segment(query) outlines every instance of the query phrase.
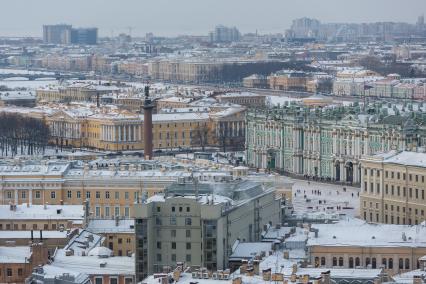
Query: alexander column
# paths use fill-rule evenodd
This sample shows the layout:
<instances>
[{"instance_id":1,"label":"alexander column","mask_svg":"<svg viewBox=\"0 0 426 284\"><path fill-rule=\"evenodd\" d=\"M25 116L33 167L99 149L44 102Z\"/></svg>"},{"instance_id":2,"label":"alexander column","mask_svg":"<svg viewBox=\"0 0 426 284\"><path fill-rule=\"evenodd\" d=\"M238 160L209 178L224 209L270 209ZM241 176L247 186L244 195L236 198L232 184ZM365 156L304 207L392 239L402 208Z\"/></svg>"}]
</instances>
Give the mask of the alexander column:
<instances>
[{"instance_id":1,"label":"alexander column","mask_svg":"<svg viewBox=\"0 0 426 284\"><path fill-rule=\"evenodd\" d=\"M153 105L151 100L149 97L149 86L145 86L145 93L144 108L143 106L144 112L144 154L145 160L151 160L153 157L153 143L152 138L153 140L152 127L153 129L152 122L152 113L154 105Z\"/></svg>"}]
</instances>

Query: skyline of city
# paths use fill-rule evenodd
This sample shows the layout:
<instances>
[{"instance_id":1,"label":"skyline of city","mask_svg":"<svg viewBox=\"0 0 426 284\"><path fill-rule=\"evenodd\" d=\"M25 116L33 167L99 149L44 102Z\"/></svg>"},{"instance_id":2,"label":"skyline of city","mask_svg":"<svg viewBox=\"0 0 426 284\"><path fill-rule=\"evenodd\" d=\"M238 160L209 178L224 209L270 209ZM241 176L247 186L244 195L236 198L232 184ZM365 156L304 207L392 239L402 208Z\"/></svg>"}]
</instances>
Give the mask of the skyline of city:
<instances>
[{"instance_id":1,"label":"skyline of city","mask_svg":"<svg viewBox=\"0 0 426 284\"><path fill-rule=\"evenodd\" d=\"M138 3L130 1L134 8L129 11L117 1L110 1L107 6L99 1L92 1L88 3L78 0L71 3L63 3L59 6L54 1L48 0L38 1L34 3L24 3L28 8L24 12L21 8L23 3L19 1L7 1L4 5L7 12L0 20L0 36L24 36L41 37L39 26L46 24L65 23L80 27L98 27L100 36L108 36L128 33L131 28L132 36L143 36L149 32L162 36L191 35L205 35L214 25L221 24L238 27L242 33L254 32L265 33L282 33L289 28L293 19L303 17L315 18L325 23L401 22L415 23L418 16L422 15L426 9L426 2L419 0L412 0L404 6L393 10L398 1L377 0L372 3L366 0L349 3L334 0L318 1L306 0L291 4L287 1L266 0L262 5L237 1L226 3L222 0L211 3L199 3L193 0L187 0L181 4L170 3L166 0L158 1L154 3ZM94 17L94 10L98 11ZM233 13L239 11L238 15Z\"/></svg>"}]
</instances>

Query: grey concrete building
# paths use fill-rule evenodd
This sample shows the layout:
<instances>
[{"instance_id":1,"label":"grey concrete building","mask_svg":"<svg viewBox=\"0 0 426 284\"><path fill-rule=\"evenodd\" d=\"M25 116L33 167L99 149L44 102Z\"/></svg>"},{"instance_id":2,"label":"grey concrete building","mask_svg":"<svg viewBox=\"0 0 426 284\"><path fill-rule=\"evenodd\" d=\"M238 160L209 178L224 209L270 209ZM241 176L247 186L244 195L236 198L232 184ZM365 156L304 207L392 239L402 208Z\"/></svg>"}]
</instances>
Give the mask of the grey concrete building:
<instances>
[{"instance_id":1,"label":"grey concrete building","mask_svg":"<svg viewBox=\"0 0 426 284\"><path fill-rule=\"evenodd\" d=\"M205 267L212 271L227 268L228 260L232 250L232 246L237 239L249 242L260 241L263 224L276 224L280 222L280 200L275 198L275 188L263 184L249 181L237 181L233 182L208 184L188 183L174 184L167 188L164 195L157 195L147 199L144 203L135 205L136 226L136 275L139 282L150 274L163 271L164 266L175 267L177 262L185 262L188 266Z\"/></svg>"}]
</instances>

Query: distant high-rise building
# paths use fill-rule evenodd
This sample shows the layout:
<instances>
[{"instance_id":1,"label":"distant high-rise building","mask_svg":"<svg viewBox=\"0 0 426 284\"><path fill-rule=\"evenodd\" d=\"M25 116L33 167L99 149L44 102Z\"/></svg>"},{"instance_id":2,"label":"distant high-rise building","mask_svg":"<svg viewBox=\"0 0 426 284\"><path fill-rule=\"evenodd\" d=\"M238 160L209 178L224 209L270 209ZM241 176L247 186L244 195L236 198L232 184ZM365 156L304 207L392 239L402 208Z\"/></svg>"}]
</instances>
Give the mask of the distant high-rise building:
<instances>
[{"instance_id":1,"label":"distant high-rise building","mask_svg":"<svg viewBox=\"0 0 426 284\"><path fill-rule=\"evenodd\" d=\"M318 37L319 31L321 24L319 20L308 18L304 17L306 18L302 18L293 20L291 28L291 33L293 37L298 38L314 38Z\"/></svg>"},{"instance_id":2,"label":"distant high-rise building","mask_svg":"<svg viewBox=\"0 0 426 284\"><path fill-rule=\"evenodd\" d=\"M417 24L419 27L423 27L425 24L425 22L424 15L422 15L418 17Z\"/></svg>"},{"instance_id":3,"label":"distant high-rise building","mask_svg":"<svg viewBox=\"0 0 426 284\"><path fill-rule=\"evenodd\" d=\"M70 44L71 42L71 34L72 26L70 25L63 24L60 24L56 25L44 25L43 28L43 39L44 43L55 44Z\"/></svg>"},{"instance_id":4,"label":"distant high-rise building","mask_svg":"<svg viewBox=\"0 0 426 284\"><path fill-rule=\"evenodd\" d=\"M44 43L53 44L86 44L88 45L97 44L98 30L97 28L72 28L72 25L60 24L56 25L43 25L43 39Z\"/></svg>"},{"instance_id":5,"label":"distant high-rise building","mask_svg":"<svg viewBox=\"0 0 426 284\"><path fill-rule=\"evenodd\" d=\"M93 45L97 44L98 33L98 29L96 28L73 28L71 31L71 42L72 44Z\"/></svg>"},{"instance_id":6,"label":"distant high-rise building","mask_svg":"<svg viewBox=\"0 0 426 284\"><path fill-rule=\"evenodd\" d=\"M239 41L241 36L240 32L239 31L236 27L226 27L222 25L220 25L215 27L215 30L209 33L210 41L211 42L230 42Z\"/></svg>"}]
</instances>

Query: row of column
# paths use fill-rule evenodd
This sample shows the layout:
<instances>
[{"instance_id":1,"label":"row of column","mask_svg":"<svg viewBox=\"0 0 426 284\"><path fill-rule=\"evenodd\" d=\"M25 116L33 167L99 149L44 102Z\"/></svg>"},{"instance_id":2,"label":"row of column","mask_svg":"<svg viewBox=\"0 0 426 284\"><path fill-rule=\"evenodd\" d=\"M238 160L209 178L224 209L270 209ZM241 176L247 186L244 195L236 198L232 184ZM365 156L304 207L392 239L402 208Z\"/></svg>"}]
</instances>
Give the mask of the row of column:
<instances>
[{"instance_id":1,"label":"row of column","mask_svg":"<svg viewBox=\"0 0 426 284\"><path fill-rule=\"evenodd\" d=\"M53 121L51 125L51 129L54 136L68 138L79 138L81 135L81 125L77 123L70 123L59 121Z\"/></svg>"},{"instance_id":2,"label":"row of column","mask_svg":"<svg viewBox=\"0 0 426 284\"><path fill-rule=\"evenodd\" d=\"M221 131L222 132L226 129L226 133L223 133L226 136L232 137L236 137L240 136L240 128L241 130L241 136L243 136L245 135L244 131L243 123L245 122L236 121L233 121L229 122L220 122L219 124L219 128L217 129L217 133L218 137Z\"/></svg>"},{"instance_id":3,"label":"row of column","mask_svg":"<svg viewBox=\"0 0 426 284\"><path fill-rule=\"evenodd\" d=\"M107 141L128 142L132 142L141 141L141 126L139 125L121 125L117 126L107 125L103 125L102 128L102 140Z\"/></svg>"}]
</instances>

